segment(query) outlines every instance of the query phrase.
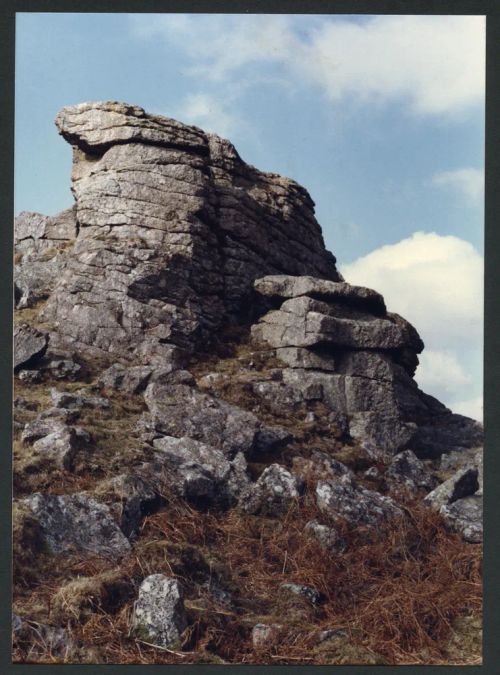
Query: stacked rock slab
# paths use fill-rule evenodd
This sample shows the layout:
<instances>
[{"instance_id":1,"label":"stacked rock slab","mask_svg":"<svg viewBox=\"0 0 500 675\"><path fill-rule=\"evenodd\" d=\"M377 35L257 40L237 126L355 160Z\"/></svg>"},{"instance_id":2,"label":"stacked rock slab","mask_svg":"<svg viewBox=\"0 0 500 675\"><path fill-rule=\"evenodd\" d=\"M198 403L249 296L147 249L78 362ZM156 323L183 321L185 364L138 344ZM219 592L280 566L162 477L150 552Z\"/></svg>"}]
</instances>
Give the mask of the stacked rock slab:
<instances>
[{"instance_id":1,"label":"stacked rock slab","mask_svg":"<svg viewBox=\"0 0 500 675\"><path fill-rule=\"evenodd\" d=\"M351 436L371 451L394 453L410 447L421 457L431 457L447 451L480 445L483 427L474 421L459 415L454 415L443 405L420 390L413 378L423 343L414 327L400 316L387 312L382 296L373 290L318 278L275 275L256 280L254 289L278 307L265 314L252 329L253 338L267 344L276 350L276 355L289 366L283 370L283 381L291 387L302 390L313 386L329 408L345 416Z\"/></svg>"},{"instance_id":2,"label":"stacked rock slab","mask_svg":"<svg viewBox=\"0 0 500 675\"><path fill-rule=\"evenodd\" d=\"M73 147L72 189L75 198L76 240L66 266L44 310L43 319L54 326L53 340L96 355L111 354L125 360L163 364L191 351L231 317L247 310L254 279L269 273L312 274L340 281L333 255L325 249L320 227L314 217L314 205L306 190L293 181L268 173L263 173L244 163L230 142L165 117L146 114L142 108L120 103L85 103L63 109L55 121L61 134Z\"/></svg>"}]
</instances>

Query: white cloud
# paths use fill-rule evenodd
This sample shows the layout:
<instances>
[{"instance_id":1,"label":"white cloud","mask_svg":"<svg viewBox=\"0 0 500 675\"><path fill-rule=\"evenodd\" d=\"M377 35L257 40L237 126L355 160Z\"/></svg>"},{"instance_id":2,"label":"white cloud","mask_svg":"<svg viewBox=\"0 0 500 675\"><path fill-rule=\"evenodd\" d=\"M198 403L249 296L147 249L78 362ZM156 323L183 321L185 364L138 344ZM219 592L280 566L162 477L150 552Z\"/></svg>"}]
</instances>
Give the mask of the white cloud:
<instances>
[{"instance_id":1,"label":"white cloud","mask_svg":"<svg viewBox=\"0 0 500 675\"><path fill-rule=\"evenodd\" d=\"M458 191L468 199L475 202L482 199L484 194L484 171L472 168L463 168L454 170L440 172L435 174L432 179L433 185L440 187L450 187Z\"/></svg>"},{"instance_id":2,"label":"white cloud","mask_svg":"<svg viewBox=\"0 0 500 675\"><path fill-rule=\"evenodd\" d=\"M348 17L316 17L305 22L303 18L284 15L172 15L142 15L132 17L134 34L144 39L158 38L181 51L192 61L187 73L204 76L206 80L236 86L244 78L258 80L269 76L266 71L271 63L280 65L288 82L299 81L316 85L330 101L338 101L347 97L369 104L402 101L416 114L443 114L459 112L471 105L483 102L485 73L485 18L478 16L374 16L359 24Z\"/></svg>"},{"instance_id":3,"label":"white cloud","mask_svg":"<svg viewBox=\"0 0 500 675\"><path fill-rule=\"evenodd\" d=\"M175 112L176 115L185 122L201 126L206 131L212 132L224 137L230 137L234 135L236 129L240 126L241 122L236 115L232 114L225 105L223 101L218 96L202 93L188 95Z\"/></svg>"},{"instance_id":4,"label":"white cloud","mask_svg":"<svg viewBox=\"0 0 500 675\"><path fill-rule=\"evenodd\" d=\"M453 411L460 414L470 417L477 420L481 422L483 421L483 401L482 397L477 397L465 400L457 402L453 405Z\"/></svg>"},{"instance_id":5,"label":"white cloud","mask_svg":"<svg viewBox=\"0 0 500 675\"><path fill-rule=\"evenodd\" d=\"M437 16L379 16L362 25L349 22L327 23L314 34L305 66L311 77L322 85L330 99L335 100L349 95L373 102L398 99L406 100L414 112L425 114L437 114L460 111L472 103L482 102L484 94L485 55L485 22L483 17Z\"/></svg>"},{"instance_id":6,"label":"white cloud","mask_svg":"<svg viewBox=\"0 0 500 675\"><path fill-rule=\"evenodd\" d=\"M466 411L477 419L478 396L472 406L469 399L482 389L482 376L479 354L482 347L483 299L483 258L470 243L453 236L442 236L435 233L418 232L396 244L384 246L349 264L341 266L340 270L348 282L373 288L383 294L389 311L401 314L415 326L427 347L419 357L421 363L417 370L416 379L424 391L434 395L455 411Z\"/></svg>"},{"instance_id":7,"label":"white cloud","mask_svg":"<svg viewBox=\"0 0 500 675\"><path fill-rule=\"evenodd\" d=\"M348 282L374 288L383 294L389 309L402 315L413 323L427 342L433 347L438 349L447 346L477 345L482 338L483 300L483 258L470 243L453 236L444 236L433 233L416 232L412 236L393 245L386 245L351 263L340 267Z\"/></svg>"},{"instance_id":8,"label":"white cloud","mask_svg":"<svg viewBox=\"0 0 500 675\"><path fill-rule=\"evenodd\" d=\"M464 371L464 369L452 352L428 349L425 349L423 353L419 356L420 363L415 378L420 387L425 391L432 391L439 398L445 398L449 399L454 397L456 391L465 387L471 384L471 376Z\"/></svg>"}]
</instances>

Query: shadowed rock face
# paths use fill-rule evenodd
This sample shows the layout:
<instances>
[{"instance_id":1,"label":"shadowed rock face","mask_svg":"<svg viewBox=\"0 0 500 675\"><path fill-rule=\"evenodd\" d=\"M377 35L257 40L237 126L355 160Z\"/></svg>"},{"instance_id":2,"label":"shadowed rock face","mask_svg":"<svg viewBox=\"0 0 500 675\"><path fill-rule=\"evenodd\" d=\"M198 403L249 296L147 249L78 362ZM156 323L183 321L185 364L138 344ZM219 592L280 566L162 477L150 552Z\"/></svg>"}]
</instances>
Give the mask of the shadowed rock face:
<instances>
[{"instance_id":1,"label":"shadowed rock face","mask_svg":"<svg viewBox=\"0 0 500 675\"><path fill-rule=\"evenodd\" d=\"M189 353L230 317L246 311L254 279L271 274L311 275L340 282L333 255L325 249L320 227L314 217L314 205L306 190L293 181L273 174L263 173L244 163L230 142L165 117L149 115L137 106L109 102L80 104L62 109L55 122L61 134L73 147L72 186L78 232L72 252L45 309L43 318L53 324L59 340L95 354L112 353L122 358L154 363L176 360L176 354Z\"/></svg>"}]
</instances>

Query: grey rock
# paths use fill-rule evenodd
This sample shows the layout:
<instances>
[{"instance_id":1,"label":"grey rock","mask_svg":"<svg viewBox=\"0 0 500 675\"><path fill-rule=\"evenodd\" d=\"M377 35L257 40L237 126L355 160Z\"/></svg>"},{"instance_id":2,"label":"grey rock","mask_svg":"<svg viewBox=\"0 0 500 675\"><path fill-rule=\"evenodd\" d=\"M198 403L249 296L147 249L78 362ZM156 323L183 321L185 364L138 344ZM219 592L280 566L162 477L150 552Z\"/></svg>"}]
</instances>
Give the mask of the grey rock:
<instances>
[{"instance_id":1,"label":"grey rock","mask_svg":"<svg viewBox=\"0 0 500 675\"><path fill-rule=\"evenodd\" d=\"M132 620L132 625L135 630L144 640L165 648L174 647L180 640L181 636L187 625L186 615L184 605L182 588L177 579L160 574L154 574L145 578L141 584L137 600L134 605L134 610Z\"/></svg>"},{"instance_id":2,"label":"grey rock","mask_svg":"<svg viewBox=\"0 0 500 675\"><path fill-rule=\"evenodd\" d=\"M42 438L54 433L64 433L67 427L67 417L53 417L47 414L48 410L44 413L42 413L26 425L21 436L21 440L23 443L28 445L33 443Z\"/></svg>"},{"instance_id":3,"label":"grey rock","mask_svg":"<svg viewBox=\"0 0 500 675\"><path fill-rule=\"evenodd\" d=\"M85 389L80 389L74 392L60 391L54 388L51 388L50 392L54 407L58 408L71 409L91 408L100 409L109 409L111 406L109 399L102 397L89 396Z\"/></svg>"},{"instance_id":4,"label":"grey rock","mask_svg":"<svg viewBox=\"0 0 500 675\"><path fill-rule=\"evenodd\" d=\"M47 335L38 330L24 324L15 328L14 333L14 369L33 364L45 353L48 343L48 339Z\"/></svg>"},{"instance_id":5,"label":"grey rock","mask_svg":"<svg viewBox=\"0 0 500 675\"><path fill-rule=\"evenodd\" d=\"M331 551L342 551L344 547L343 542L334 528L320 523L316 520L307 521L304 531L310 536L316 539L322 548Z\"/></svg>"},{"instance_id":6,"label":"grey rock","mask_svg":"<svg viewBox=\"0 0 500 675\"><path fill-rule=\"evenodd\" d=\"M130 552L130 544L113 519L107 506L82 493L67 495L53 495L36 493L22 501L30 508L35 518L40 524L49 549L55 554L76 551L85 556L91 556L95 555L113 559L121 559Z\"/></svg>"},{"instance_id":7,"label":"grey rock","mask_svg":"<svg viewBox=\"0 0 500 675\"><path fill-rule=\"evenodd\" d=\"M280 592L299 596L305 598L311 605L319 605L324 599L324 595L312 587L301 584L291 583L282 583L279 588Z\"/></svg>"},{"instance_id":8,"label":"grey rock","mask_svg":"<svg viewBox=\"0 0 500 675\"><path fill-rule=\"evenodd\" d=\"M265 469L257 481L249 487L247 491L240 497L240 507L248 513L266 515L276 517L283 516L290 508L295 500L299 499L301 486L299 480L286 469L278 464L272 464Z\"/></svg>"},{"instance_id":9,"label":"grey rock","mask_svg":"<svg viewBox=\"0 0 500 675\"><path fill-rule=\"evenodd\" d=\"M147 386L144 396L151 418L151 425L157 434L172 436L179 438L188 437L222 450L229 457L233 457L240 451L246 455L250 453L269 451L282 446L290 439L290 434L279 427L268 427L261 423L255 415L227 403L195 388L184 384L164 385L153 383Z\"/></svg>"},{"instance_id":10,"label":"grey rock","mask_svg":"<svg viewBox=\"0 0 500 675\"><path fill-rule=\"evenodd\" d=\"M38 370L32 370L20 369L18 373L19 380L26 384L37 384L41 382L43 378L41 372Z\"/></svg>"},{"instance_id":11,"label":"grey rock","mask_svg":"<svg viewBox=\"0 0 500 675\"><path fill-rule=\"evenodd\" d=\"M147 472L139 469L133 472L116 476L109 481L109 485L118 501L111 504L110 508L119 520L121 530L128 539L133 539L137 535L144 517L156 511L164 502L156 487L156 476L152 476Z\"/></svg>"},{"instance_id":12,"label":"grey rock","mask_svg":"<svg viewBox=\"0 0 500 675\"><path fill-rule=\"evenodd\" d=\"M318 482L316 489L317 504L321 511L335 518L345 519L351 526L362 525L375 526L379 523L402 515L402 511L390 497L384 496L377 492L354 486L352 480L347 477L333 479Z\"/></svg>"},{"instance_id":13,"label":"grey rock","mask_svg":"<svg viewBox=\"0 0 500 675\"><path fill-rule=\"evenodd\" d=\"M68 247L71 241L75 239L77 234L77 228L73 209L69 209L53 217L47 217L38 213L22 212L15 220L15 243L16 263L14 267L14 274L16 307L20 308L31 307L41 300L45 299L50 295L65 267Z\"/></svg>"},{"instance_id":14,"label":"grey rock","mask_svg":"<svg viewBox=\"0 0 500 675\"><path fill-rule=\"evenodd\" d=\"M326 355L315 352L310 349L306 349L298 347L284 347L276 350L276 356L290 368L298 368L313 369L331 371L335 371L335 362L333 356Z\"/></svg>"},{"instance_id":15,"label":"grey rock","mask_svg":"<svg viewBox=\"0 0 500 675\"><path fill-rule=\"evenodd\" d=\"M483 501L481 496L476 493L460 499L451 503L441 506L440 511L448 525L461 534L463 539L469 543L481 543L483 539Z\"/></svg>"},{"instance_id":16,"label":"grey rock","mask_svg":"<svg viewBox=\"0 0 500 675\"><path fill-rule=\"evenodd\" d=\"M117 390L129 394L137 394L143 391L146 387L153 373L153 369L147 366L136 366L126 367L119 363L115 363L101 374L98 380L98 384L103 387Z\"/></svg>"},{"instance_id":17,"label":"grey rock","mask_svg":"<svg viewBox=\"0 0 500 675\"><path fill-rule=\"evenodd\" d=\"M238 453L234 460L230 461L226 458L222 451L189 438L163 437L155 440L153 444L157 452L155 457L161 467L167 466L171 471L173 487L179 494L187 499L228 506L236 502L240 494L249 485L249 479L246 472L246 462L242 453Z\"/></svg>"},{"instance_id":18,"label":"grey rock","mask_svg":"<svg viewBox=\"0 0 500 675\"><path fill-rule=\"evenodd\" d=\"M325 250L320 228L314 217L314 204L305 190L291 180L257 170L243 162L230 142L163 116L150 115L136 106L111 101L70 106L61 111L55 120L61 134L74 147L72 176L76 215L79 227L74 245L43 312L43 319L53 323L59 340L89 354L159 366L175 361L180 362L219 328L224 320L244 310L253 291L253 281L258 277L281 270L294 274L309 273L337 281L341 279L333 256Z\"/></svg>"},{"instance_id":19,"label":"grey rock","mask_svg":"<svg viewBox=\"0 0 500 675\"><path fill-rule=\"evenodd\" d=\"M23 397L17 396L13 401L13 409L34 411L38 409L38 404L34 402L29 401Z\"/></svg>"},{"instance_id":20,"label":"grey rock","mask_svg":"<svg viewBox=\"0 0 500 675\"><path fill-rule=\"evenodd\" d=\"M71 359L56 359L51 361L43 368L54 378L60 380L68 380L73 381L78 379L82 373L82 366Z\"/></svg>"},{"instance_id":21,"label":"grey rock","mask_svg":"<svg viewBox=\"0 0 500 675\"><path fill-rule=\"evenodd\" d=\"M309 276L296 277L284 275L271 275L256 280L254 286L258 293L270 297L275 297L285 299L306 296L340 302L344 302L350 305L360 306L378 314L385 314L386 310L383 298L379 293L370 289L313 277Z\"/></svg>"},{"instance_id":22,"label":"grey rock","mask_svg":"<svg viewBox=\"0 0 500 675\"><path fill-rule=\"evenodd\" d=\"M438 483L437 478L434 477L424 463L418 459L411 450L406 450L396 455L391 462L386 473L386 478L398 484L401 484L410 489L422 488L429 490L433 489Z\"/></svg>"},{"instance_id":23,"label":"grey rock","mask_svg":"<svg viewBox=\"0 0 500 675\"><path fill-rule=\"evenodd\" d=\"M60 428L37 440L33 444L34 461L52 462L58 468L64 469L68 471L73 471L76 458L81 450L86 448L90 444L91 438L88 432L78 427L66 427Z\"/></svg>"},{"instance_id":24,"label":"grey rock","mask_svg":"<svg viewBox=\"0 0 500 675\"><path fill-rule=\"evenodd\" d=\"M482 425L477 421L458 414L448 413L437 415L428 420L427 424L419 425L417 432L413 438L410 447L420 459L435 459L446 453L455 452L460 452L469 448L474 448L483 445L484 432Z\"/></svg>"},{"instance_id":25,"label":"grey rock","mask_svg":"<svg viewBox=\"0 0 500 675\"><path fill-rule=\"evenodd\" d=\"M437 487L425 497L424 502L434 508L440 509L441 506L450 504L458 500L475 494L479 490L478 471L478 467L467 467L458 471L450 478Z\"/></svg>"}]
</instances>

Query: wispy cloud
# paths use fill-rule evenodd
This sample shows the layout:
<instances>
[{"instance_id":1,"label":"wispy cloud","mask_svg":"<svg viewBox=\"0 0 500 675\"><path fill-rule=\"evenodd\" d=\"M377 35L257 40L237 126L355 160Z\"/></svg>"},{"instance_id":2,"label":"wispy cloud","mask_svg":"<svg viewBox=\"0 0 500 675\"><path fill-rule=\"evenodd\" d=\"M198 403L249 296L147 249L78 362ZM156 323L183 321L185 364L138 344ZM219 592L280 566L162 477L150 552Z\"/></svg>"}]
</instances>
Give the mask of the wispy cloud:
<instances>
[{"instance_id":1,"label":"wispy cloud","mask_svg":"<svg viewBox=\"0 0 500 675\"><path fill-rule=\"evenodd\" d=\"M221 98L210 94L202 93L189 94L174 112L174 114L184 121L192 124L201 126L204 130L215 133L223 137L231 137L240 126L242 122L236 114L232 113Z\"/></svg>"},{"instance_id":2,"label":"wispy cloud","mask_svg":"<svg viewBox=\"0 0 500 675\"><path fill-rule=\"evenodd\" d=\"M473 168L461 168L455 170L445 171L437 173L432 177L432 184L439 187L445 187L453 189L457 191L467 199L476 202L482 199L484 194L484 171Z\"/></svg>"},{"instance_id":3,"label":"wispy cloud","mask_svg":"<svg viewBox=\"0 0 500 675\"><path fill-rule=\"evenodd\" d=\"M243 77L267 77L270 65L282 70L283 82L300 80L304 83L318 87L326 99L332 102L348 99L374 104L401 102L414 113L422 115L456 114L474 104L483 103L485 63L485 17L463 16L374 16L361 23L349 17L317 17L309 19L287 15L136 15L131 18L134 33L138 38L162 40L182 51L190 61L186 74L203 75L207 82L234 85Z\"/></svg>"}]
</instances>

